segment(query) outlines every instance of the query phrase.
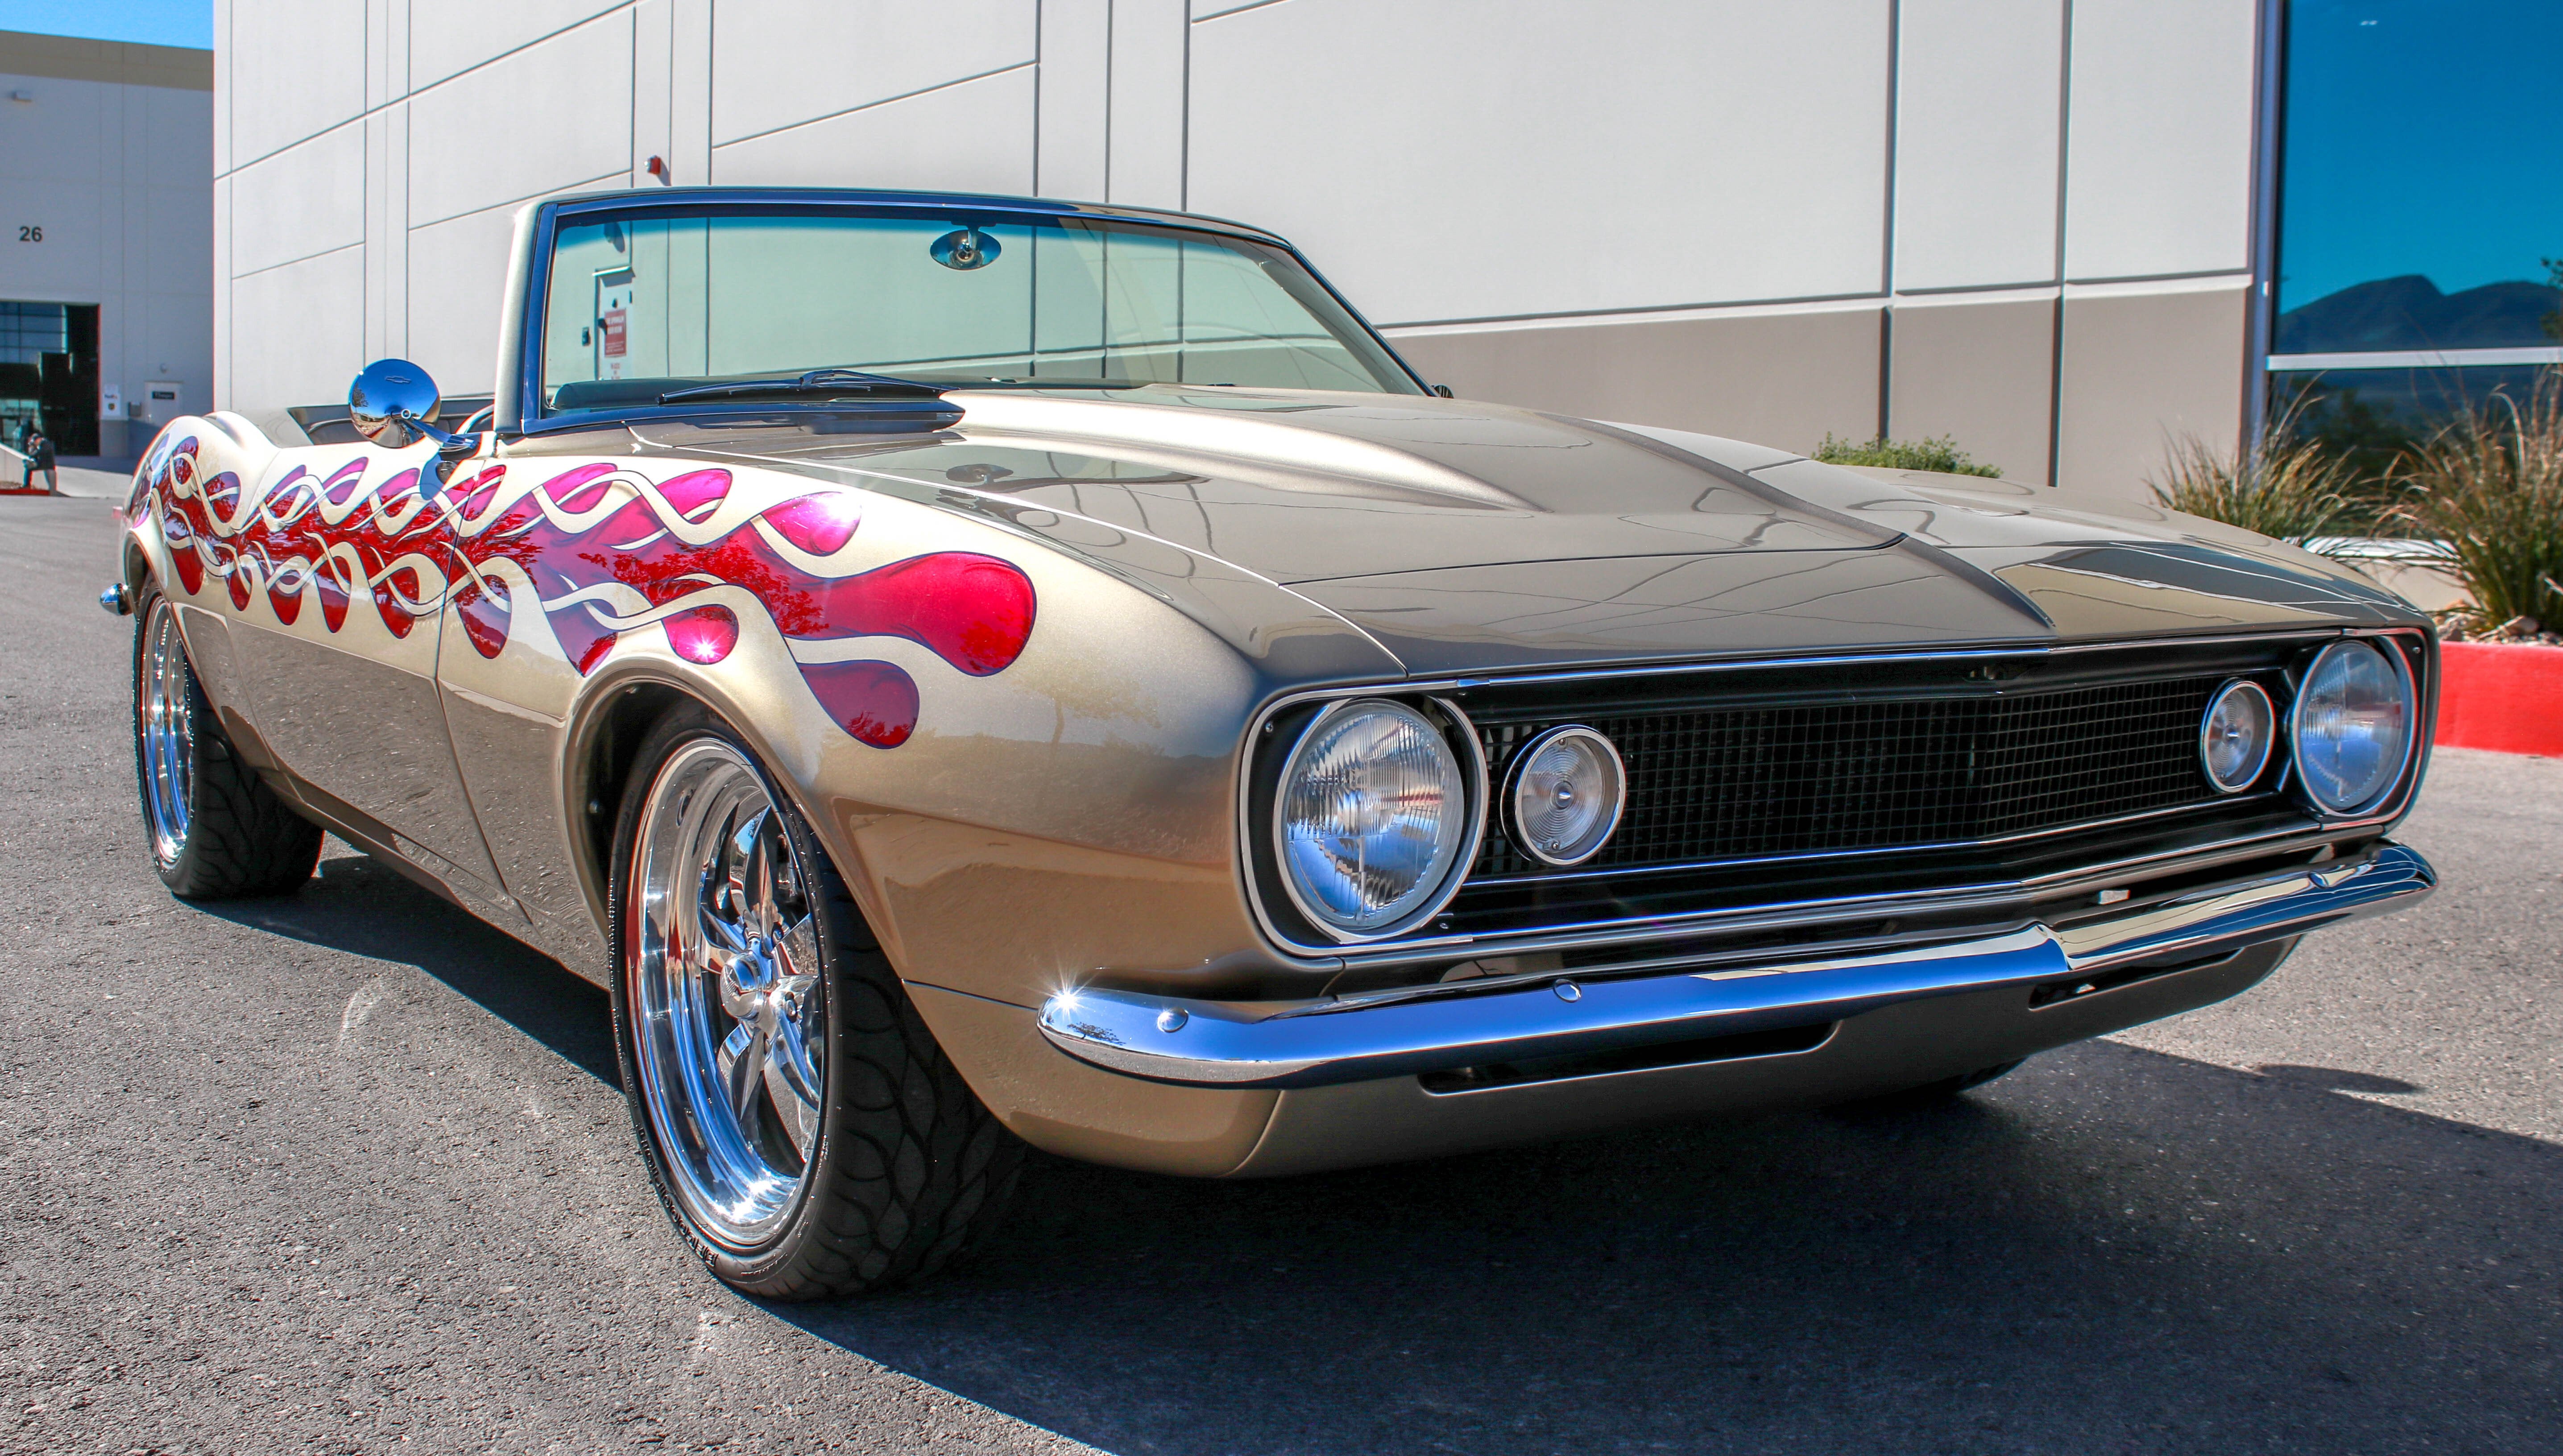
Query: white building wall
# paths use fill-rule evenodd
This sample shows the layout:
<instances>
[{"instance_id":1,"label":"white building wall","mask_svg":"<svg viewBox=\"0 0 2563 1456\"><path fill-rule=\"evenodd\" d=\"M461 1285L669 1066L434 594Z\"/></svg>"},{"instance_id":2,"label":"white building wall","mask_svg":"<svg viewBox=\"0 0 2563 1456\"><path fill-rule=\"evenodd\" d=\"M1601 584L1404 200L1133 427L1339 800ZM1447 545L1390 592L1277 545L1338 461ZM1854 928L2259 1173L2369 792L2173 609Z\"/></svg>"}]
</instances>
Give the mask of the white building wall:
<instances>
[{"instance_id":1,"label":"white building wall","mask_svg":"<svg viewBox=\"0 0 2563 1456\"><path fill-rule=\"evenodd\" d=\"M158 418L207 407L213 386L212 95L205 53L11 33L0 41L0 299L94 305L99 307L99 384L151 414L147 384L173 382L181 399L157 403ZM126 430L121 419L100 421L100 450L111 458L124 454ZM19 240L20 229L42 228L42 243Z\"/></svg>"},{"instance_id":2,"label":"white building wall","mask_svg":"<svg viewBox=\"0 0 2563 1456\"><path fill-rule=\"evenodd\" d=\"M678 183L873 186L1021 193L1200 211L1250 220L1289 235L1422 368L1471 395L1812 447L1821 435L1948 435L2016 475L2135 493L2174 431L2230 440L2242 419L2260 4L2247 0L959 0L928 8L890 0L219 0L225 399L253 410L338 398L358 354L407 353L456 395L490 388L508 214L528 198L602 186L647 185L654 155Z\"/></svg>"}]
</instances>

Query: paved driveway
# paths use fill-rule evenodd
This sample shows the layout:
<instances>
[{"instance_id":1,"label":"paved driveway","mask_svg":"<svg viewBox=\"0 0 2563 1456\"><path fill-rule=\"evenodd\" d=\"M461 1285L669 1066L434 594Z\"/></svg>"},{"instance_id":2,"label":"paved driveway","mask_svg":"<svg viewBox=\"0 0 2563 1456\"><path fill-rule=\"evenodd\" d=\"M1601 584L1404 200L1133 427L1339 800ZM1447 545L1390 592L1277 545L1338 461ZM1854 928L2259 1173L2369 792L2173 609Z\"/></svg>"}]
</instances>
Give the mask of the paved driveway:
<instances>
[{"instance_id":1,"label":"paved driveway","mask_svg":"<svg viewBox=\"0 0 2563 1456\"><path fill-rule=\"evenodd\" d=\"M127 625L96 610L113 537L99 501L0 499L0 1451L814 1449L1169 1452L2551 1452L2563 1448L2557 1267L2562 1252L2563 763L2447 752L2407 836L2439 860L2450 888L2407 918L2331 931L2242 1002L2044 1058L1959 1106L1922 1115L1771 1117L1276 1183L1189 1183L1045 1162L1029 1175L1013 1232L980 1266L916 1292L829 1308L764 1308L729 1295L686 1259L645 1188L612 1075L601 993L343 849L296 898L197 908L166 897L145 867L125 736Z\"/></svg>"}]
</instances>

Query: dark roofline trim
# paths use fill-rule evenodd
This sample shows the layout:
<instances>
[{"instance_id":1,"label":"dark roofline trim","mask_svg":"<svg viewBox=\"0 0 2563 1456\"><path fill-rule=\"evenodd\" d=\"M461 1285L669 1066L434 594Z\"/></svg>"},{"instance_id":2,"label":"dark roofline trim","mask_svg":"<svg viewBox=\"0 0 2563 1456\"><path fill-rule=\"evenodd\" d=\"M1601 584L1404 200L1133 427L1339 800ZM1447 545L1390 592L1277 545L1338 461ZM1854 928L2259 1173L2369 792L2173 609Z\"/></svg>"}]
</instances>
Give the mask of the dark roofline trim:
<instances>
[{"instance_id":1,"label":"dark roofline trim","mask_svg":"<svg viewBox=\"0 0 2563 1456\"><path fill-rule=\"evenodd\" d=\"M6 31L0 31L0 75L211 91L215 83L212 51Z\"/></svg>"}]
</instances>

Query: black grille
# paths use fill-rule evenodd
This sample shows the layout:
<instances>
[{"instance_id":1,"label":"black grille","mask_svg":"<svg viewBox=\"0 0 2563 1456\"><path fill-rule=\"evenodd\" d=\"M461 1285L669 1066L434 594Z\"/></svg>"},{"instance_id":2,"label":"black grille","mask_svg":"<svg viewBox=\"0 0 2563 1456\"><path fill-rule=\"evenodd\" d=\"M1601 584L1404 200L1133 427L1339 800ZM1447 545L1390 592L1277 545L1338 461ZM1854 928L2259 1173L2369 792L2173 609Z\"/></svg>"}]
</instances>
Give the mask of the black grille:
<instances>
[{"instance_id":1,"label":"black grille","mask_svg":"<svg viewBox=\"0 0 2563 1456\"><path fill-rule=\"evenodd\" d=\"M1570 717L1482 724L1480 736L1498 786L1514 749L1554 722L1585 722L1612 738L1629 773L1629 806L1611 843L1578 870L1627 868L1978 841L2216 801L2197 758L2199 724L2221 674L1992 695L1801 704L1701 705L1616 713L1602 707ZM1544 871L1505 839L1496 815L1474 872L1479 877Z\"/></svg>"}]
</instances>

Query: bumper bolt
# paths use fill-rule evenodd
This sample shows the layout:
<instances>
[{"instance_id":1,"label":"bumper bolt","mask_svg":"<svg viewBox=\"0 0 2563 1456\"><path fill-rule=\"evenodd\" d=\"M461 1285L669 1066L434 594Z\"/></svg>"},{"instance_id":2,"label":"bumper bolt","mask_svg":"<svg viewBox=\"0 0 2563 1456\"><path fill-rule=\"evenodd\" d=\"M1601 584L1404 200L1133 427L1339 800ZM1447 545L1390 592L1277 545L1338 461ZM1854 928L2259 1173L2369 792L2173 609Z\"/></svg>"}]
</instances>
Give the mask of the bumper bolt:
<instances>
[{"instance_id":1,"label":"bumper bolt","mask_svg":"<svg viewBox=\"0 0 2563 1456\"><path fill-rule=\"evenodd\" d=\"M1162 1032L1171 1033L1179 1030L1189 1021L1188 1013L1179 1007L1168 1007L1160 1012L1155 1021L1157 1028Z\"/></svg>"},{"instance_id":2,"label":"bumper bolt","mask_svg":"<svg viewBox=\"0 0 2563 1456\"><path fill-rule=\"evenodd\" d=\"M1552 984L1555 995L1562 1001L1572 1002L1580 1000L1583 993L1578 985L1570 981L1561 980Z\"/></svg>"}]
</instances>

